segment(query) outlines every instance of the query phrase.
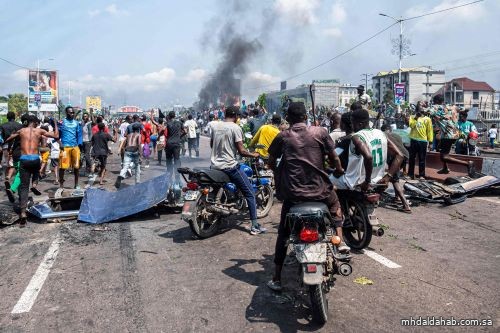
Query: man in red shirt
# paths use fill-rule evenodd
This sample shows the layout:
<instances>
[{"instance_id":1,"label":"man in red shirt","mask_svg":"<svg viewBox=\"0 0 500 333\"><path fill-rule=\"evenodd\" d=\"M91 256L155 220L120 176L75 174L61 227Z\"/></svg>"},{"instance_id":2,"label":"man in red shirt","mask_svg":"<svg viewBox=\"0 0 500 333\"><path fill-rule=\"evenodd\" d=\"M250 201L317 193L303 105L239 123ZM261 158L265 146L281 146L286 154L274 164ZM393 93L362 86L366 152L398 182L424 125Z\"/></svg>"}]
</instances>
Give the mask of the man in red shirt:
<instances>
[{"instance_id":1,"label":"man in red shirt","mask_svg":"<svg viewBox=\"0 0 500 333\"><path fill-rule=\"evenodd\" d=\"M150 151L149 145L151 141L151 137L152 129L151 123L147 121L147 119L146 115L142 115L141 120L143 128L142 127L141 134L141 149L143 149L143 155L145 159L145 164L146 162L145 168L149 168L149 158L151 154L151 149Z\"/></svg>"},{"instance_id":2,"label":"man in red shirt","mask_svg":"<svg viewBox=\"0 0 500 333\"><path fill-rule=\"evenodd\" d=\"M92 126L92 135L93 135L99 132L98 124L104 122L102 116L98 116L96 119L96 123ZM109 134L109 128L106 126L105 125L104 132L104 133Z\"/></svg>"}]
</instances>

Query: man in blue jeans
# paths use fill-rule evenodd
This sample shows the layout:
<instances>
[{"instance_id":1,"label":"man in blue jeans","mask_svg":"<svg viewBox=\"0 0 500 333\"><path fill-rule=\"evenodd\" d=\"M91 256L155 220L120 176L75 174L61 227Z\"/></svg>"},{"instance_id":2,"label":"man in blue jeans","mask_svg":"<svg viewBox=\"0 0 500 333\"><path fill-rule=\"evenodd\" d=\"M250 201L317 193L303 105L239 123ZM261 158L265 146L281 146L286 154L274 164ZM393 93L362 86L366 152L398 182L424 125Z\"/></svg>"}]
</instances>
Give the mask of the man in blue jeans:
<instances>
[{"instance_id":1,"label":"man in blue jeans","mask_svg":"<svg viewBox=\"0 0 500 333\"><path fill-rule=\"evenodd\" d=\"M244 157L259 157L259 153L249 153L243 146L243 133L241 128L236 124L239 108L235 106L226 108L224 122L219 122L213 126L212 131L210 144L212 149L211 156L211 168L225 172L231 180L245 196L250 215L251 223L251 227L250 234L256 235L267 231L257 221L256 200L253 188L247 176L240 170L240 166L236 158L237 153Z\"/></svg>"}]
</instances>

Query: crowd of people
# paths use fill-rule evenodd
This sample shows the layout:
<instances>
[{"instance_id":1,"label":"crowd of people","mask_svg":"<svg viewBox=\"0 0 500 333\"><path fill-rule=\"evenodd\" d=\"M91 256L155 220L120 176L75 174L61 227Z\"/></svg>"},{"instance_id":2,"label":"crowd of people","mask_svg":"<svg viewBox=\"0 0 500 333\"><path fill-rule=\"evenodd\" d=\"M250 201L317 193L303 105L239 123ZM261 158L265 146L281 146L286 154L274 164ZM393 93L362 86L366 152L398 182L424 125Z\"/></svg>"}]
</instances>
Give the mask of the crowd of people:
<instances>
[{"instance_id":1,"label":"crowd of people","mask_svg":"<svg viewBox=\"0 0 500 333\"><path fill-rule=\"evenodd\" d=\"M315 193L312 189L334 186L338 189L353 189L358 186L364 191L377 181L391 182L402 204L402 211L412 213L399 184L400 169L410 178L426 178L426 153L433 149L439 151L443 167L437 173L444 174L449 173L449 164L462 165L472 177L475 173L473 162L450 156L453 144L457 154L468 154L469 138L474 138L477 131L473 123L467 120L467 110L445 105L441 95L434 96L432 105L422 102L418 102L414 114L405 118L409 139L407 143L396 133L392 133L393 125L385 123L380 130L373 129L368 110L371 101L360 86L358 97L347 113L329 112L313 126L303 103L288 101L285 119L278 114L271 114L257 102L247 105L244 100L239 107L215 107L180 117L172 110L165 118L160 110L158 118L153 113L109 119L94 114L92 109L80 115L70 106L65 109L65 117L57 122L49 117L42 121L27 113L21 117L21 123L16 121L16 115L10 112L0 132L3 144L6 195L12 203L16 200L14 195L18 192L21 209L21 222L26 220L25 210L28 189L36 195L41 193L37 188L39 180L54 174L54 185L63 188L69 172L74 178L73 189L80 190L80 167L84 168L84 175L94 179L98 176L100 185L104 185L108 155L112 154L108 143L119 142L118 149L121 159L121 169L114 185L118 189L125 179L135 174L135 183L140 183L141 167L148 169L153 158L160 166L165 160L167 173L179 183L181 178L175 170L181 165L181 156L199 157L200 134L207 134L211 139L211 146L218 145L218 150L212 149L212 167L226 171L237 165L237 154L244 156L261 156L271 168L276 158L285 154L280 143L285 137L296 145L315 145L300 141L294 133L300 130L295 128L299 117L312 138L323 142L323 156L329 155L332 166L341 171L328 179L328 185L319 184L326 174L321 174L315 182L298 186L313 187L304 192ZM320 169L318 159L301 150L296 152L290 162L280 164L280 171L276 173L277 185L282 181L289 187L296 179L285 180L290 168L298 175L302 167L309 171ZM227 174L247 197L249 207L255 207L255 198L251 199L252 191L245 192L245 185L236 171L232 170ZM488 133L492 147L498 133L494 124ZM263 232L263 228L252 218L252 234ZM329 139L324 138L309 128L323 128ZM333 202L332 198L316 193L316 197ZM299 111L298 119L289 115ZM246 148L253 148L256 152L248 153ZM418 174L414 173L418 158ZM250 133L251 139L247 140L245 133ZM385 173L388 164L390 173ZM222 150L223 156L216 157Z\"/></svg>"}]
</instances>

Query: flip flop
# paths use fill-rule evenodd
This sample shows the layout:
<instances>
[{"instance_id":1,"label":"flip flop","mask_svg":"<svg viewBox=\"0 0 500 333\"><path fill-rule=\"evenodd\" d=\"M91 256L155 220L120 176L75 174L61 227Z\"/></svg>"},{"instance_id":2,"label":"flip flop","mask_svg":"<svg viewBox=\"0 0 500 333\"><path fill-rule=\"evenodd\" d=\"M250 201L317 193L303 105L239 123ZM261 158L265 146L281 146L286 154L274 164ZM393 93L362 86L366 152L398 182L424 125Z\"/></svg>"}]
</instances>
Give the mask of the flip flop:
<instances>
[{"instance_id":1,"label":"flip flop","mask_svg":"<svg viewBox=\"0 0 500 333\"><path fill-rule=\"evenodd\" d=\"M42 194L37 188L33 187L30 189L32 193L33 193L37 196L43 195Z\"/></svg>"},{"instance_id":2,"label":"flip flop","mask_svg":"<svg viewBox=\"0 0 500 333\"><path fill-rule=\"evenodd\" d=\"M410 209L406 209L402 207L399 207L397 210L397 211L402 212L409 214L412 214L412 210Z\"/></svg>"}]
</instances>

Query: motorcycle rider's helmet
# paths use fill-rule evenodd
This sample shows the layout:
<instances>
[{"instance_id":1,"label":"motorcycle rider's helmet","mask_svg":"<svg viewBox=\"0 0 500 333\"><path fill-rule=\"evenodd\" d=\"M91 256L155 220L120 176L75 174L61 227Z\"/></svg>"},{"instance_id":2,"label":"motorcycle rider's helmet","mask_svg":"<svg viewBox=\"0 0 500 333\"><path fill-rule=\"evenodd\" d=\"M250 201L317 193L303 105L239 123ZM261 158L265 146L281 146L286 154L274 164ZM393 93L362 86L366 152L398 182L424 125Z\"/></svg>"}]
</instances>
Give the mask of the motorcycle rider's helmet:
<instances>
[{"instance_id":1,"label":"motorcycle rider's helmet","mask_svg":"<svg viewBox=\"0 0 500 333\"><path fill-rule=\"evenodd\" d=\"M250 166L249 168L249 166L245 164L241 164L240 166L240 170L244 172L245 173L247 177L251 177L253 176L253 172L251 168Z\"/></svg>"},{"instance_id":2,"label":"motorcycle rider's helmet","mask_svg":"<svg viewBox=\"0 0 500 333\"><path fill-rule=\"evenodd\" d=\"M475 146L478 140L479 136L479 134L477 132L471 131L468 136L468 138L469 144Z\"/></svg>"}]
</instances>

